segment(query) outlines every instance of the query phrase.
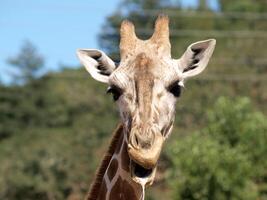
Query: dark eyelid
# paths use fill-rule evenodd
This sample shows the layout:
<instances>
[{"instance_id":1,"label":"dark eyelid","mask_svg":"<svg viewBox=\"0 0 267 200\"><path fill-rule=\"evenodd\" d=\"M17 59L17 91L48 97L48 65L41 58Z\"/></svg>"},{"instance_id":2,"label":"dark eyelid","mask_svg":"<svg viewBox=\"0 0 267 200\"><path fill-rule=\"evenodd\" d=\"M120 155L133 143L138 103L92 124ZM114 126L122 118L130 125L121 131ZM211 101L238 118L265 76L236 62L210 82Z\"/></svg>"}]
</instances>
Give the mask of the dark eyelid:
<instances>
[{"instance_id":1,"label":"dark eyelid","mask_svg":"<svg viewBox=\"0 0 267 200\"><path fill-rule=\"evenodd\" d=\"M110 88L118 90L122 92L123 92L123 89L120 87L114 84L112 84L107 88Z\"/></svg>"},{"instance_id":2,"label":"dark eyelid","mask_svg":"<svg viewBox=\"0 0 267 200\"><path fill-rule=\"evenodd\" d=\"M175 85L179 83L176 82L174 82L170 84L167 88L167 90L169 90L175 86Z\"/></svg>"},{"instance_id":3,"label":"dark eyelid","mask_svg":"<svg viewBox=\"0 0 267 200\"><path fill-rule=\"evenodd\" d=\"M177 82L174 82L168 86L167 90L171 93L177 98L180 97L181 93L181 86L179 85L179 81L175 81Z\"/></svg>"},{"instance_id":4,"label":"dark eyelid","mask_svg":"<svg viewBox=\"0 0 267 200\"><path fill-rule=\"evenodd\" d=\"M107 93L111 93L113 96L113 100L116 101L119 99L123 92L120 88L114 85L110 85L112 86L109 86L106 92Z\"/></svg>"},{"instance_id":5,"label":"dark eyelid","mask_svg":"<svg viewBox=\"0 0 267 200\"><path fill-rule=\"evenodd\" d=\"M177 80L172 81L168 84L166 88L168 89L169 88L176 84L178 84L180 81L180 79L175 79Z\"/></svg>"},{"instance_id":6,"label":"dark eyelid","mask_svg":"<svg viewBox=\"0 0 267 200\"><path fill-rule=\"evenodd\" d=\"M106 91L106 93L111 93L109 92L113 90L114 91L115 90L122 94L124 91L123 89L114 84L110 84L112 85L109 85Z\"/></svg>"}]
</instances>

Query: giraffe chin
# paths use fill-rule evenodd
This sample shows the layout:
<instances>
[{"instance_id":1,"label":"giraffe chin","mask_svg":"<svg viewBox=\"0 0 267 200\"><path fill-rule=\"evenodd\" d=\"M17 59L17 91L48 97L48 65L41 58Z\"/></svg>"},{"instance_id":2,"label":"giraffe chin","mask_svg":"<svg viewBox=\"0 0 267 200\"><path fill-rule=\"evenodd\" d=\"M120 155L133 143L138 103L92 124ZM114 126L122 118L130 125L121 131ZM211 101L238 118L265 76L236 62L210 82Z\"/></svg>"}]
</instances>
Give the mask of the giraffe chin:
<instances>
[{"instance_id":1,"label":"giraffe chin","mask_svg":"<svg viewBox=\"0 0 267 200\"><path fill-rule=\"evenodd\" d=\"M156 167L148 169L145 168L138 164L132 160L131 159L130 165L131 177L133 180L134 181L139 184L142 185L146 186L147 185L152 185L155 175L156 171Z\"/></svg>"}]
</instances>

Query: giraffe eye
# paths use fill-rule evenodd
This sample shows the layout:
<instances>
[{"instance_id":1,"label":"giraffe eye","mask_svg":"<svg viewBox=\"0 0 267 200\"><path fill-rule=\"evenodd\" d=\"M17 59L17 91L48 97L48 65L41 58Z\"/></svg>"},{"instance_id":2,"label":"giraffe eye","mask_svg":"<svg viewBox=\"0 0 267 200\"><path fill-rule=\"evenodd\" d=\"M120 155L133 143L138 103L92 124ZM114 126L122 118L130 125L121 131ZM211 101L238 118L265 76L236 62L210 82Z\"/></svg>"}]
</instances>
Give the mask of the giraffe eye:
<instances>
[{"instance_id":1,"label":"giraffe eye","mask_svg":"<svg viewBox=\"0 0 267 200\"><path fill-rule=\"evenodd\" d=\"M122 94L122 90L119 88L113 85L109 87L108 86L107 93L111 93L113 96L113 100L116 101L117 101Z\"/></svg>"},{"instance_id":2,"label":"giraffe eye","mask_svg":"<svg viewBox=\"0 0 267 200\"><path fill-rule=\"evenodd\" d=\"M175 97L179 97L181 93L181 86L176 82L172 84L168 87L168 91L174 95Z\"/></svg>"}]
</instances>

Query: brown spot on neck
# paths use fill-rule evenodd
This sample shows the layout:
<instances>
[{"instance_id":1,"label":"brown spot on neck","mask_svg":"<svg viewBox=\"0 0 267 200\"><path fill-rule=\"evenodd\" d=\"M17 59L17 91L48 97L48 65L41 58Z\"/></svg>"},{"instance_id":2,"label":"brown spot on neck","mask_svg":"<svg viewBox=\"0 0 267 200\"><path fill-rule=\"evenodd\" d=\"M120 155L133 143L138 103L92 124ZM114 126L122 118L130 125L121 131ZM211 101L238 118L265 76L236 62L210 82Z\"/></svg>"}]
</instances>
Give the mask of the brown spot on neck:
<instances>
[{"instance_id":1,"label":"brown spot on neck","mask_svg":"<svg viewBox=\"0 0 267 200\"><path fill-rule=\"evenodd\" d=\"M109 165L109 166L107 170L107 174L110 181L113 179L116 174L118 170L118 161L115 159L113 159Z\"/></svg>"},{"instance_id":2,"label":"brown spot on neck","mask_svg":"<svg viewBox=\"0 0 267 200\"><path fill-rule=\"evenodd\" d=\"M139 185L132 185L125 180L122 180L120 176L111 190L110 195L108 199L111 200L139 200L139 198L137 196L137 191L134 190L139 187L137 186Z\"/></svg>"}]
</instances>

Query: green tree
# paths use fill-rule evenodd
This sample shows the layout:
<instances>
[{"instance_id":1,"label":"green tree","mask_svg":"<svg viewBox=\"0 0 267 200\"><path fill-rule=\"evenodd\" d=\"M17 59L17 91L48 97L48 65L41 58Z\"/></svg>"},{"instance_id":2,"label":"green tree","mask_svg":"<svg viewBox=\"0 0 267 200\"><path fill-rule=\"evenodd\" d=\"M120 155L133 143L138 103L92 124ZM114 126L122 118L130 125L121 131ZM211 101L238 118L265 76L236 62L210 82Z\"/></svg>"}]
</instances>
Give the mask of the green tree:
<instances>
[{"instance_id":1,"label":"green tree","mask_svg":"<svg viewBox=\"0 0 267 200\"><path fill-rule=\"evenodd\" d=\"M16 85L0 86L0 175L0 200L14 199L18 200L41 199L51 200L58 199L66 199L73 194L79 196L79 200L84 196L88 189L91 178L92 179L100 158L104 152L108 143L103 142L110 138L110 131L115 128L118 118L115 108L112 104L112 98L105 95L105 86L100 84L93 80L88 78L82 78L88 76L86 70L82 69L66 69L59 73L49 74L23 85ZM70 75L78 78L69 79Z\"/></svg>"},{"instance_id":2,"label":"green tree","mask_svg":"<svg viewBox=\"0 0 267 200\"><path fill-rule=\"evenodd\" d=\"M209 8L207 1L208 0L198 0L198 10L200 11L204 11L208 10L208 6Z\"/></svg>"},{"instance_id":3,"label":"green tree","mask_svg":"<svg viewBox=\"0 0 267 200\"><path fill-rule=\"evenodd\" d=\"M215 105L216 110L208 112L208 119L209 125L203 132L203 134L207 134L213 138L221 144L225 144L231 147L231 148L240 149L242 153L248 157L250 161L253 166L253 178L258 185L260 192L266 195L267 181L266 182L267 174L267 160L263 159L267 154L267 117L258 111L253 111L251 103L248 98L241 98L234 102L226 98L220 98Z\"/></svg>"},{"instance_id":4,"label":"green tree","mask_svg":"<svg viewBox=\"0 0 267 200\"><path fill-rule=\"evenodd\" d=\"M267 153L267 118L261 113L253 110L250 102L248 98L239 98L236 100L231 100L222 96L214 106L214 109L208 112L208 127L204 129L173 143L169 148L170 157L173 162L171 173L173 178L172 183L175 199L202 200L206 199L210 200L215 199L221 200L254 199L262 199L266 198L266 191L261 188L266 188L266 170L267 166L264 157Z\"/></svg>"},{"instance_id":5,"label":"green tree","mask_svg":"<svg viewBox=\"0 0 267 200\"><path fill-rule=\"evenodd\" d=\"M31 42L27 41L25 41L21 48L21 49L17 56L12 57L7 60L7 62L11 65L15 67L19 74L15 77L15 81L18 82L27 82L33 80L44 65L44 60L42 56L38 53L36 48Z\"/></svg>"},{"instance_id":6,"label":"green tree","mask_svg":"<svg viewBox=\"0 0 267 200\"><path fill-rule=\"evenodd\" d=\"M255 12L253 13L262 12L266 12L267 10L267 2L263 0L237 0L233 1L229 0L219 0L219 3L222 11L229 12Z\"/></svg>"}]
</instances>

